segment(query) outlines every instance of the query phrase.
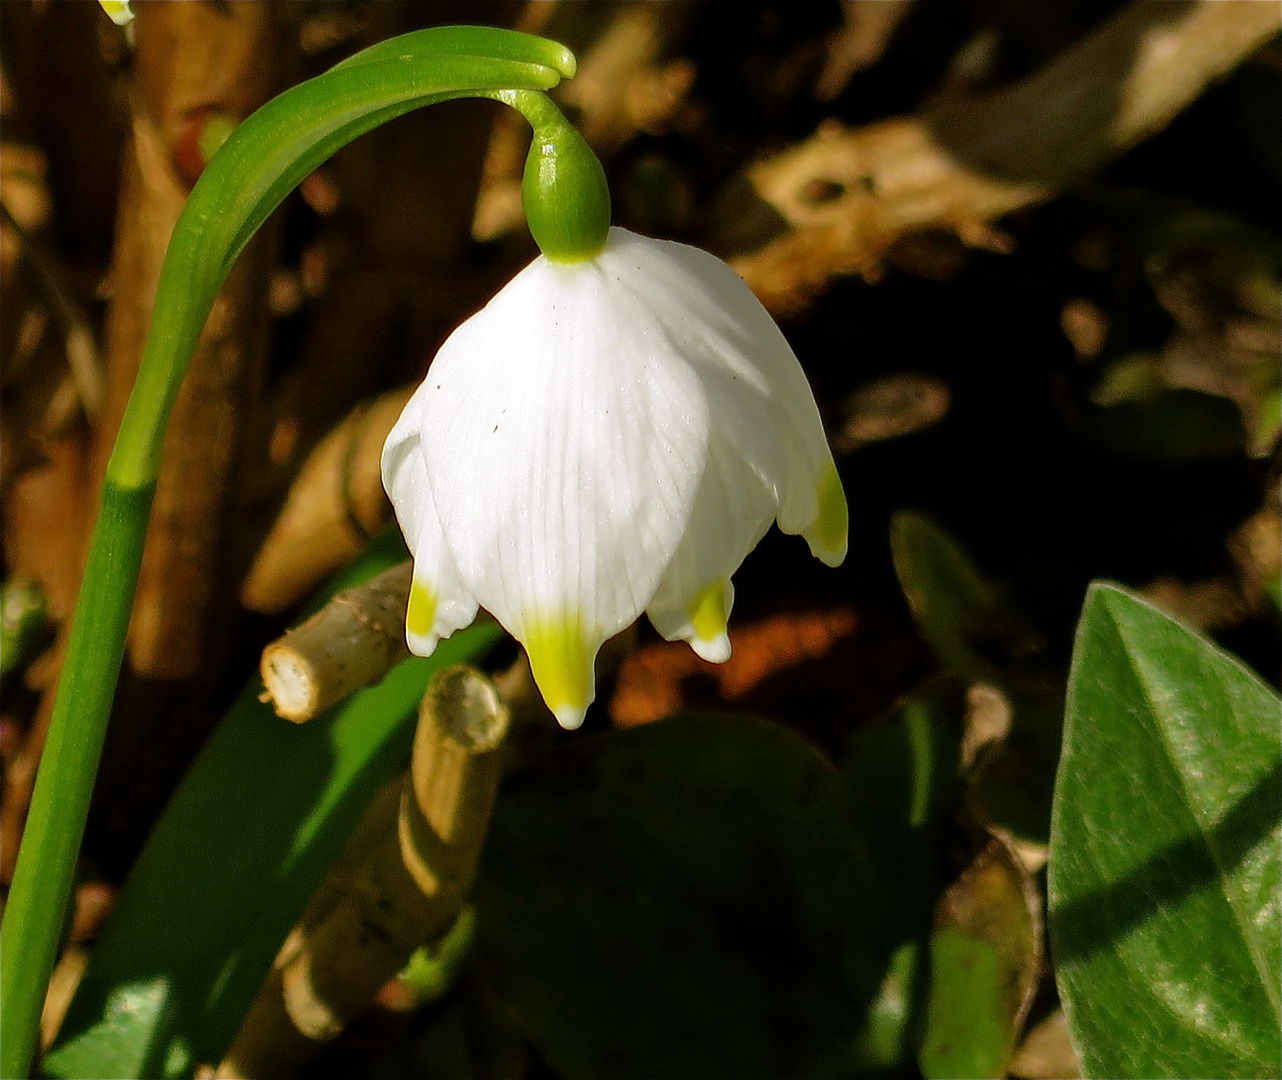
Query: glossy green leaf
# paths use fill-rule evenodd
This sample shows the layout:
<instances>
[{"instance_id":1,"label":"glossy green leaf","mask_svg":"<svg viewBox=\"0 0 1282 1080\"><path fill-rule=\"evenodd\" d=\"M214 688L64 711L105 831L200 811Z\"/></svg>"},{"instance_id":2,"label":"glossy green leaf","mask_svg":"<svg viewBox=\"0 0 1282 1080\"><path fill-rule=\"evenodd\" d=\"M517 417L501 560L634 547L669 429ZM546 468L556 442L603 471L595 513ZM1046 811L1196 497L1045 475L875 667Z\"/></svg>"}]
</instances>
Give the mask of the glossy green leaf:
<instances>
[{"instance_id":1,"label":"glossy green leaf","mask_svg":"<svg viewBox=\"0 0 1282 1080\"><path fill-rule=\"evenodd\" d=\"M257 681L250 685L218 728L166 810L120 894L41 1073L51 1077L188 1077L199 1063L220 1061L280 946L375 793L408 761L418 703L433 670L478 656L502 633L492 625L460 633L442 644L430 660L406 660L382 682L302 726L283 721L257 699ZM364 567L368 577L393 561L381 550ZM356 583L346 575L333 589Z\"/></svg>"},{"instance_id":2,"label":"glossy green leaf","mask_svg":"<svg viewBox=\"0 0 1282 1080\"><path fill-rule=\"evenodd\" d=\"M1098 1077L1277 1077L1282 1048L1279 990L1282 968L1279 937L1282 782L1281 707L1277 695L1243 665L1146 603L1115 586L1097 583L1090 590L1078 629L1062 758L1056 785L1049 874L1050 917L1057 981L1085 1072Z\"/></svg>"},{"instance_id":3,"label":"glossy green leaf","mask_svg":"<svg viewBox=\"0 0 1282 1080\"><path fill-rule=\"evenodd\" d=\"M852 1071L856 1020L865 1013L887 959L875 907L880 883L870 878L852 837L849 811L839 774L813 747L780 726L745 718L684 715L561 747L546 765L512 777L500 796L477 890L478 956L488 981L547 1062L566 1077L742 1077L838 1075Z\"/></svg>"}]
</instances>

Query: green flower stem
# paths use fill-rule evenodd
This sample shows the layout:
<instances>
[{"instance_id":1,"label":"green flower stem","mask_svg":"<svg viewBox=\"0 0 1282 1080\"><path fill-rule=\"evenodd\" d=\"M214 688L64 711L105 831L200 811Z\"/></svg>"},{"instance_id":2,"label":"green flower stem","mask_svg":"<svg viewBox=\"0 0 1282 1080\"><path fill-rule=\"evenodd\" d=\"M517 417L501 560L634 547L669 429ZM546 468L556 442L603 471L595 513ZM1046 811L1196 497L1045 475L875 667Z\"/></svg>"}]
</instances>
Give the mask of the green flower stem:
<instances>
[{"instance_id":1,"label":"green flower stem","mask_svg":"<svg viewBox=\"0 0 1282 1080\"><path fill-rule=\"evenodd\" d=\"M500 90L546 91L576 70L573 55L554 42L510 31L473 27L429 29L383 42L273 99L240 125L210 162L177 221L160 275L152 323L137 378L107 469L101 504L49 732L0 935L0 1075L26 1077L34 1053L45 990L57 953L77 855L120 667L164 433L182 379L219 289L241 249L292 188L343 145L386 121L424 105L466 96L495 97Z\"/></svg>"},{"instance_id":2,"label":"green flower stem","mask_svg":"<svg viewBox=\"0 0 1282 1080\"><path fill-rule=\"evenodd\" d=\"M56 959L72 886L72 879L120 664L154 486L128 492L108 483L104 489L82 589L72 627L58 695L51 720L0 933L0 1074L7 1078L25 1077L35 1048L46 985Z\"/></svg>"}]
</instances>

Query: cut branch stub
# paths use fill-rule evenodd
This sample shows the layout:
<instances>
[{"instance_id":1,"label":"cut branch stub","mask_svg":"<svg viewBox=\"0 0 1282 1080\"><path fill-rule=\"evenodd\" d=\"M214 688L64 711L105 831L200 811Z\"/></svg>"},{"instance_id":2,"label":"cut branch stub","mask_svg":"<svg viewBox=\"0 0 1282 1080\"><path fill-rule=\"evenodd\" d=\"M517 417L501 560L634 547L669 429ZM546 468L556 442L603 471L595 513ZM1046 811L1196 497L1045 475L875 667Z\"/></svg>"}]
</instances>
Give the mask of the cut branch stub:
<instances>
[{"instance_id":1,"label":"cut branch stub","mask_svg":"<svg viewBox=\"0 0 1282 1080\"><path fill-rule=\"evenodd\" d=\"M372 1003L379 990L403 968L416 948L445 934L458 918L471 891L502 773L502 748L510 717L491 679L471 667L456 664L435 674L421 705L409 776L375 803L299 925L293 930L217 1076L266 1078L290 1076Z\"/></svg>"},{"instance_id":2,"label":"cut branch stub","mask_svg":"<svg viewBox=\"0 0 1282 1080\"><path fill-rule=\"evenodd\" d=\"M264 700L271 700L278 715L295 723L305 722L357 690L378 683L394 665L407 656L404 629L412 566L408 561L382 573L365 584L340 593L319 612L263 649L260 671L265 687Z\"/></svg>"}]
</instances>

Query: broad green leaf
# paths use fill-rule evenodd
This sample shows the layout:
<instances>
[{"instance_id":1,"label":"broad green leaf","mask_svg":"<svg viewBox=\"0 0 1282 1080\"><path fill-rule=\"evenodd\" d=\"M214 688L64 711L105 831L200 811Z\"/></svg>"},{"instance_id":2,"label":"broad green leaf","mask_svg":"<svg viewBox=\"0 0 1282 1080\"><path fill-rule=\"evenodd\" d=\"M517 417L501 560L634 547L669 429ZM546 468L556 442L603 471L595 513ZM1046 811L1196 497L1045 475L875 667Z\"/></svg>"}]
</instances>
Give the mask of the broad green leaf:
<instances>
[{"instance_id":1,"label":"broad green leaf","mask_svg":"<svg viewBox=\"0 0 1282 1080\"><path fill-rule=\"evenodd\" d=\"M1049 887L1052 942L1058 986L1085 1072L1098 1077L1277 1077L1282 1045L1279 999L1282 822L1282 710L1277 695L1235 659L1119 587L1098 583L1090 589L1078 630L1052 827Z\"/></svg>"},{"instance_id":2,"label":"broad green leaf","mask_svg":"<svg viewBox=\"0 0 1282 1080\"><path fill-rule=\"evenodd\" d=\"M564 1077L742 1077L842 1075L852 1073L856 1022L866 1011L890 952L879 940L878 889L858 856L840 775L814 748L782 727L745 718L686 715L562 746L547 765L513 777L500 796L477 890L478 957L488 981L542 1055Z\"/></svg>"},{"instance_id":3,"label":"broad green leaf","mask_svg":"<svg viewBox=\"0 0 1282 1080\"><path fill-rule=\"evenodd\" d=\"M199 1064L219 1062L282 943L373 796L408 760L418 703L433 670L476 656L501 634L491 625L454 635L429 659L402 662L384 681L302 726L281 720L257 698L257 681L250 685L220 725L167 808L119 896L41 1073L50 1077L188 1077ZM355 578L347 574L330 588L335 592L390 565L385 539Z\"/></svg>"}]
</instances>

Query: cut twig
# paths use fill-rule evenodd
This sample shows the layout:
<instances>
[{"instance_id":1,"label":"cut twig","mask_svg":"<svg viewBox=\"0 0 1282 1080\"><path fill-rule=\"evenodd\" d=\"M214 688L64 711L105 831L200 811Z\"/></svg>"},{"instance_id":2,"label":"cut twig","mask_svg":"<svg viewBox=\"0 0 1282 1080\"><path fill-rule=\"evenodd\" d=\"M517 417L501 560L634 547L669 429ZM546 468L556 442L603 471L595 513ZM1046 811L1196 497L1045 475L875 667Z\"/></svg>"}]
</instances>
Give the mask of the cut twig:
<instances>
[{"instance_id":1,"label":"cut twig","mask_svg":"<svg viewBox=\"0 0 1282 1080\"><path fill-rule=\"evenodd\" d=\"M508 713L490 679L461 664L436 674L422 703L409 776L375 805L279 956L217 1076L265 1078L289 1076L372 1002L380 989L402 968L417 947L444 934L459 916L474 879L501 773L501 747L508 728Z\"/></svg>"},{"instance_id":2,"label":"cut twig","mask_svg":"<svg viewBox=\"0 0 1282 1080\"><path fill-rule=\"evenodd\" d=\"M406 654L404 625L413 564L408 561L381 574L362 585L339 593L318 613L265 648L261 660L261 673L266 690L264 700L271 700L278 715L294 722L304 722L357 690L378 683Z\"/></svg>"},{"instance_id":3,"label":"cut twig","mask_svg":"<svg viewBox=\"0 0 1282 1080\"><path fill-rule=\"evenodd\" d=\"M996 94L920 116L896 118L852 130L828 121L812 138L754 166L748 175L758 194L783 217L790 229L759 249L730 261L775 314L798 314L835 276L870 271L897 240L912 232L934 228L954 229L969 244L1001 247L1002 241L988 223L1017 209L1043 201L1093 173L1122 152L1162 129L1176 114L1281 28L1276 5L1249 0L1136 0L1037 73Z\"/></svg>"}]
</instances>

